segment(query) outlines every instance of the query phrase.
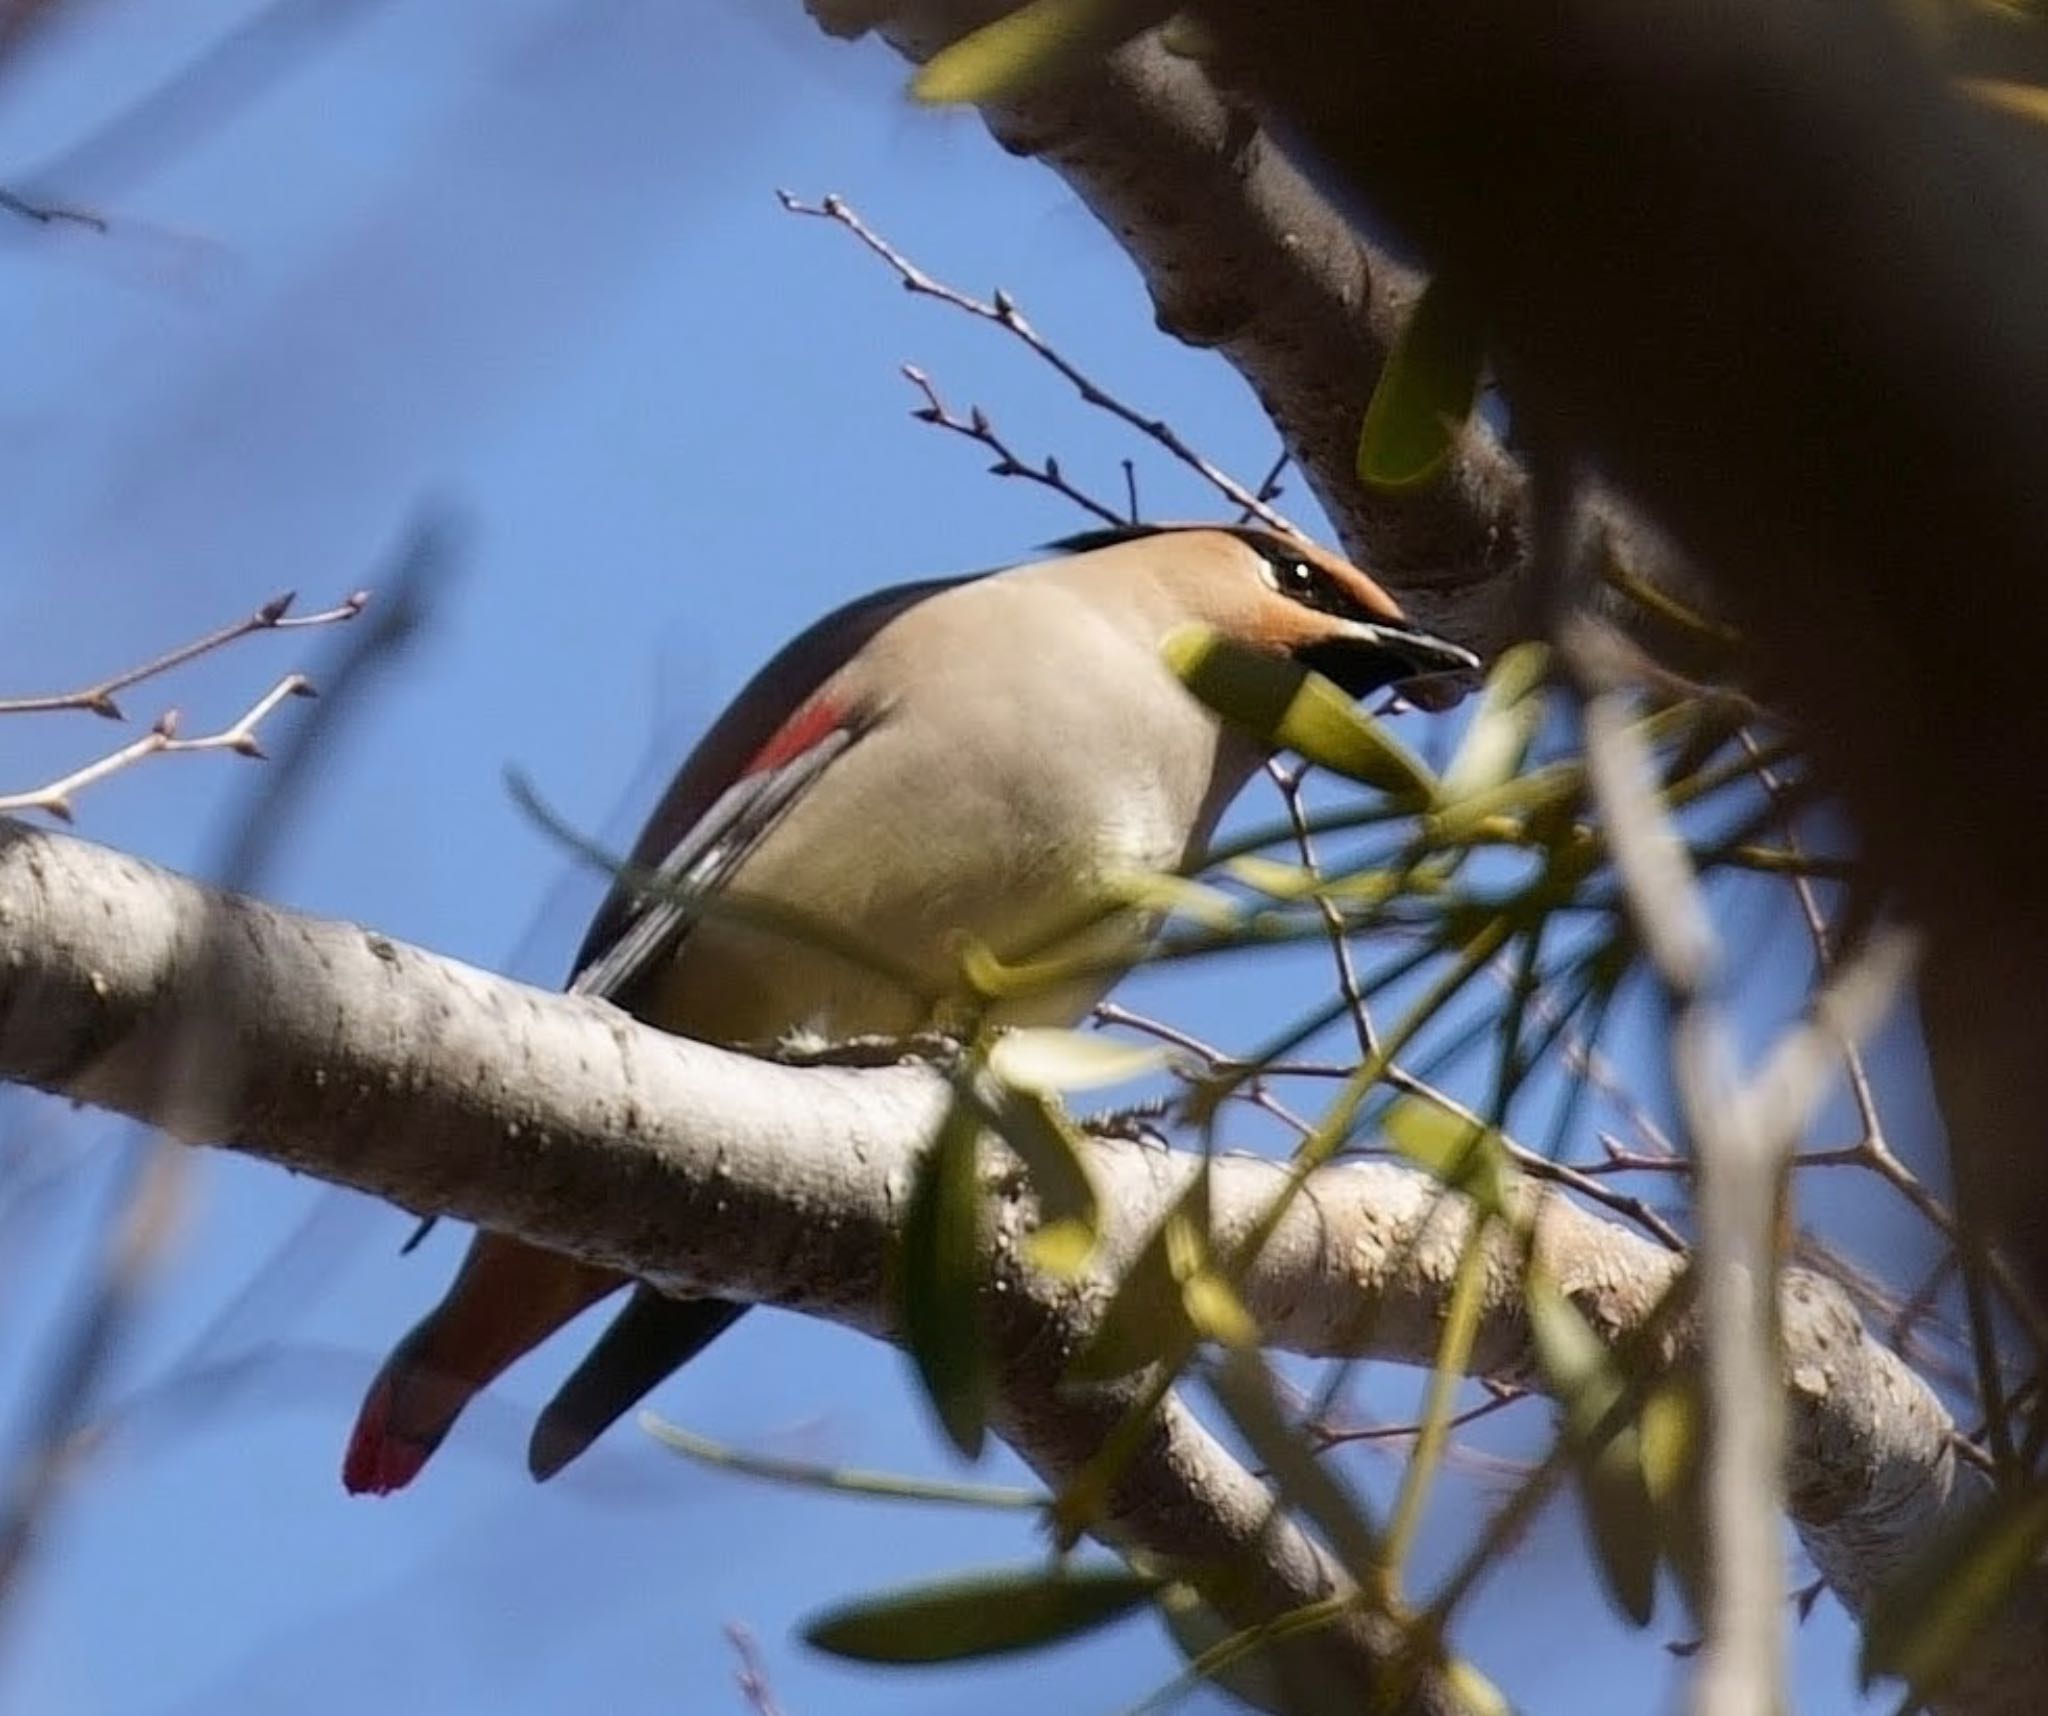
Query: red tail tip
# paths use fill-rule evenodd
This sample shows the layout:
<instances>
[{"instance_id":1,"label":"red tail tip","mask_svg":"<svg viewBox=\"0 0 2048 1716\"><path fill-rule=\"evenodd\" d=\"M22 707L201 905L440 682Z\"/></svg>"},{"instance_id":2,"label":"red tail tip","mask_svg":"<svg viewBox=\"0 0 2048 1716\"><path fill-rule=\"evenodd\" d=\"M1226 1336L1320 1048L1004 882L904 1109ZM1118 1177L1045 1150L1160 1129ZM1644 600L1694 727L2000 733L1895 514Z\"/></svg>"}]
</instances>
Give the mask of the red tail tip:
<instances>
[{"instance_id":1,"label":"red tail tip","mask_svg":"<svg viewBox=\"0 0 2048 1716\"><path fill-rule=\"evenodd\" d=\"M388 1426L390 1395L389 1383L381 1379L374 1385L358 1418L345 1455L342 1473L343 1486L351 1494L390 1494L408 1485L425 1464L433 1447L392 1434Z\"/></svg>"}]
</instances>

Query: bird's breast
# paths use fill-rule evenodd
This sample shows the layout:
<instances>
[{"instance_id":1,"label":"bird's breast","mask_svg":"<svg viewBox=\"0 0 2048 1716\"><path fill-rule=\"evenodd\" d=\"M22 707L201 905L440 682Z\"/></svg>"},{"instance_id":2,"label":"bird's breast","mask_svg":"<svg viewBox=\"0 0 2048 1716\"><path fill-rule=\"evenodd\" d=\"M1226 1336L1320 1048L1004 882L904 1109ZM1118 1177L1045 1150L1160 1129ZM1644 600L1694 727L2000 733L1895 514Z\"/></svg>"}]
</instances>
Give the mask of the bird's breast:
<instances>
[{"instance_id":1,"label":"bird's breast","mask_svg":"<svg viewBox=\"0 0 2048 1716\"><path fill-rule=\"evenodd\" d=\"M968 996L961 955L970 940L1010 963L1059 957L1069 967L1063 980L1006 1000L997 1013L1016 1022L1077 1019L1140 952L1149 927L1140 915L1113 907L1118 882L1132 873L1173 868L1205 834L1223 795L1218 733L1191 703L1146 702L1095 682L1095 697L1041 699L1034 715L1018 720L1020 688L993 671L977 684L930 688L945 712L896 707L827 770L733 877L728 889L739 910L751 902L818 928L813 938L787 926L770 930L716 914L690 932L648 1011L665 1028L732 1042L762 1042L802 1030L830 1037L912 1031L949 1017ZM1143 661L1118 664L1123 671L1162 671Z\"/></svg>"}]
</instances>

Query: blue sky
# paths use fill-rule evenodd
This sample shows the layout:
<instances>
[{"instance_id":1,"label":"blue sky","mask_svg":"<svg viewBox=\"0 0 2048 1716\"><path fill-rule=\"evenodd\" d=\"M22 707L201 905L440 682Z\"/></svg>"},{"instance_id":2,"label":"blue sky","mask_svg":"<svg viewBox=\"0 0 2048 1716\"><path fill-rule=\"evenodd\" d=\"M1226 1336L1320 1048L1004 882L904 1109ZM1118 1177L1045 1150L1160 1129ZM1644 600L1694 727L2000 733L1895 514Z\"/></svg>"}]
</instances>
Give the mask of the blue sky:
<instances>
[{"instance_id":1,"label":"blue sky","mask_svg":"<svg viewBox=\"0 0 2048 1716\"><path fill-rule=\"evenodd\" d=\"M556 981L595 891L507 799L502 772L515 764L575 823L623 837L665 767L770 648L819 611L882 582L1009 561L1084 521L1054 498L982 475L976 451L910 421L903 361L1111 498L1131 455L1155 517L1214 513L1203 490L1079 405L999 334L904 293L840 231L781 213L772 191L842 192L927 267L977 291L1002 282L1071 354L1250 479L1272 458L1271 430L1225 366L1160 340L1132 268L1054 178L993 148L972 119L910 111L893 56L821 38L794 6L504 0L305 5L307 49L139 134L106 123L254 12L245 0L105 0L0 81L0 178L102 209L109 235L0 225L0 427L11 476L0 531L0 687L28 692L90 678L295 587L320 604L365 581L423 506L459 522L460 566L412 654L343 737L266 888L273 897L543 982ZM789 1716L1117 1710L1173 1671L1173 1656L1147 1621L1031 1662L908 1678L846 1670L793 1642L796 1617L857 1590L1032 1552L1017 1522L788 1494L687 1467L625 1428L546 1490L524 1478L525 1425L588 1331L555 1345L503 1382L411 1492L382 1504L343 1497L337 1461L360 1391L381 1353L442 1288L462 1241L452 1229L402 1260L403 1214L249 1162L202 1158L174 1257L117 1365L113 1433L58 1518L31 1589L0 1635L0 1711L37 1716L175 1716L184 1712L740 1711L725 1622L753 1629ZM843 1332L763 1313L660 1394L662 1410L706 1434L774 1451L932 1472L950 1468L891 1353ZM1576 1525L1555 1515L1478 1604L1468 1647L1531 1711L1650 1710L1676 1685L1659 1639L1621 1634L1580 1572ZM0 1213L7 1324L52 1339L103 1198L116 1128L18 1097L4 1105L6 1162L69 1165ZM174 758L100 789L81 807L83 833L176 865L204 864L252 781L246 763ZM137 716L177 702L194 730L222 722L287 666L319 666L331 639L266 637L128 699ZM1283 970L1173 995L1179 1014L1240 1043L1289 1010ZM7 726L0 751L10 785L91 755L111 731L72 715ZM1826 1607L1800 1641L1805 1708L1850 1708L1843 1625ZM1457 1482L1441 1503L1449 1555L1485 1491ZM37 1352L0 1351L0 1400L18 1402ZM1395 1377L1374 1398L1391 1413L1413 1384Z\"/></svg>"}]
</instances>

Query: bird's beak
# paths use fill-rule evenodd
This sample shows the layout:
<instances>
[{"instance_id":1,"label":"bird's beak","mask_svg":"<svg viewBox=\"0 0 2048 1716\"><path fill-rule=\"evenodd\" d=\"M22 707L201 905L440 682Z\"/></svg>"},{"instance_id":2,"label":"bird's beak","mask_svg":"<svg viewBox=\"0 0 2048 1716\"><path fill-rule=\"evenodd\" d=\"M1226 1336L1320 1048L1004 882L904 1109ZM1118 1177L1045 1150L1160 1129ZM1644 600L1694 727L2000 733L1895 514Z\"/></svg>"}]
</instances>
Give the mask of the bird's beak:
<instances>
[{"instance_id":1,"label":"bird's beak","mask_svg":"<svg viewBox=\"0 0 2048 1716\"><path fill-rule=\"evenodd\" d=\"M1339 632L1329 634L1297 652L1299 662L1330 679L1356 699L1391 686L1402 686L1405 695L1410 681L1426 679L1445 689L1468 680L1480 669L1479 659L1469 650L1428 633L1396 623L1350 621Z\"/></svg>"}]
</instances>

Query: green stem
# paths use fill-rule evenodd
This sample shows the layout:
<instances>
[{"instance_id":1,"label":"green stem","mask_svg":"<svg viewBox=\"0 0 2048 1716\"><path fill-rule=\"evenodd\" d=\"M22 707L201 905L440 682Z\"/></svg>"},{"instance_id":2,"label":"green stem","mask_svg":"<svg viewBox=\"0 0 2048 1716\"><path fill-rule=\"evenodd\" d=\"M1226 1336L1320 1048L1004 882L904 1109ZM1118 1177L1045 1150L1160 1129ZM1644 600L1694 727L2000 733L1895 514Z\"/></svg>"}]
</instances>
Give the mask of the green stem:
<instances>
[{"instance_id":1,"label":"green stem","mask_svg":"<svg viewBox=\"0 0 2048 1716\"><path fill-rule=\"evenodd\" d=\"M1475 1215L1460 1251L1458 1269L1416 1442L1406 1463L1386 1543L1383 1566L1387 1600L1398 1601L1402 1570L1417 1535L1430 1490L1446 1446L1457 1390L1467 1373L1478 1330L1486 1283L1486 1223Z\"/></svg>"},{"instance_id":2,"label":"green stem","mask_svg":"<svg viewBox=\"0 0 2048 1716\"><path fill-rule=\"evenodd\" d=\"M699 1436L644 1410L637 1419L641 1428L665 1446L686 1457L748 1477L779 1484L873 1498L1015 1511L1043 1511L1053 1500L1044 1491L916 1478L856 1468L834 1467L746 1452Z\"/></svg>"}]
</instances>

